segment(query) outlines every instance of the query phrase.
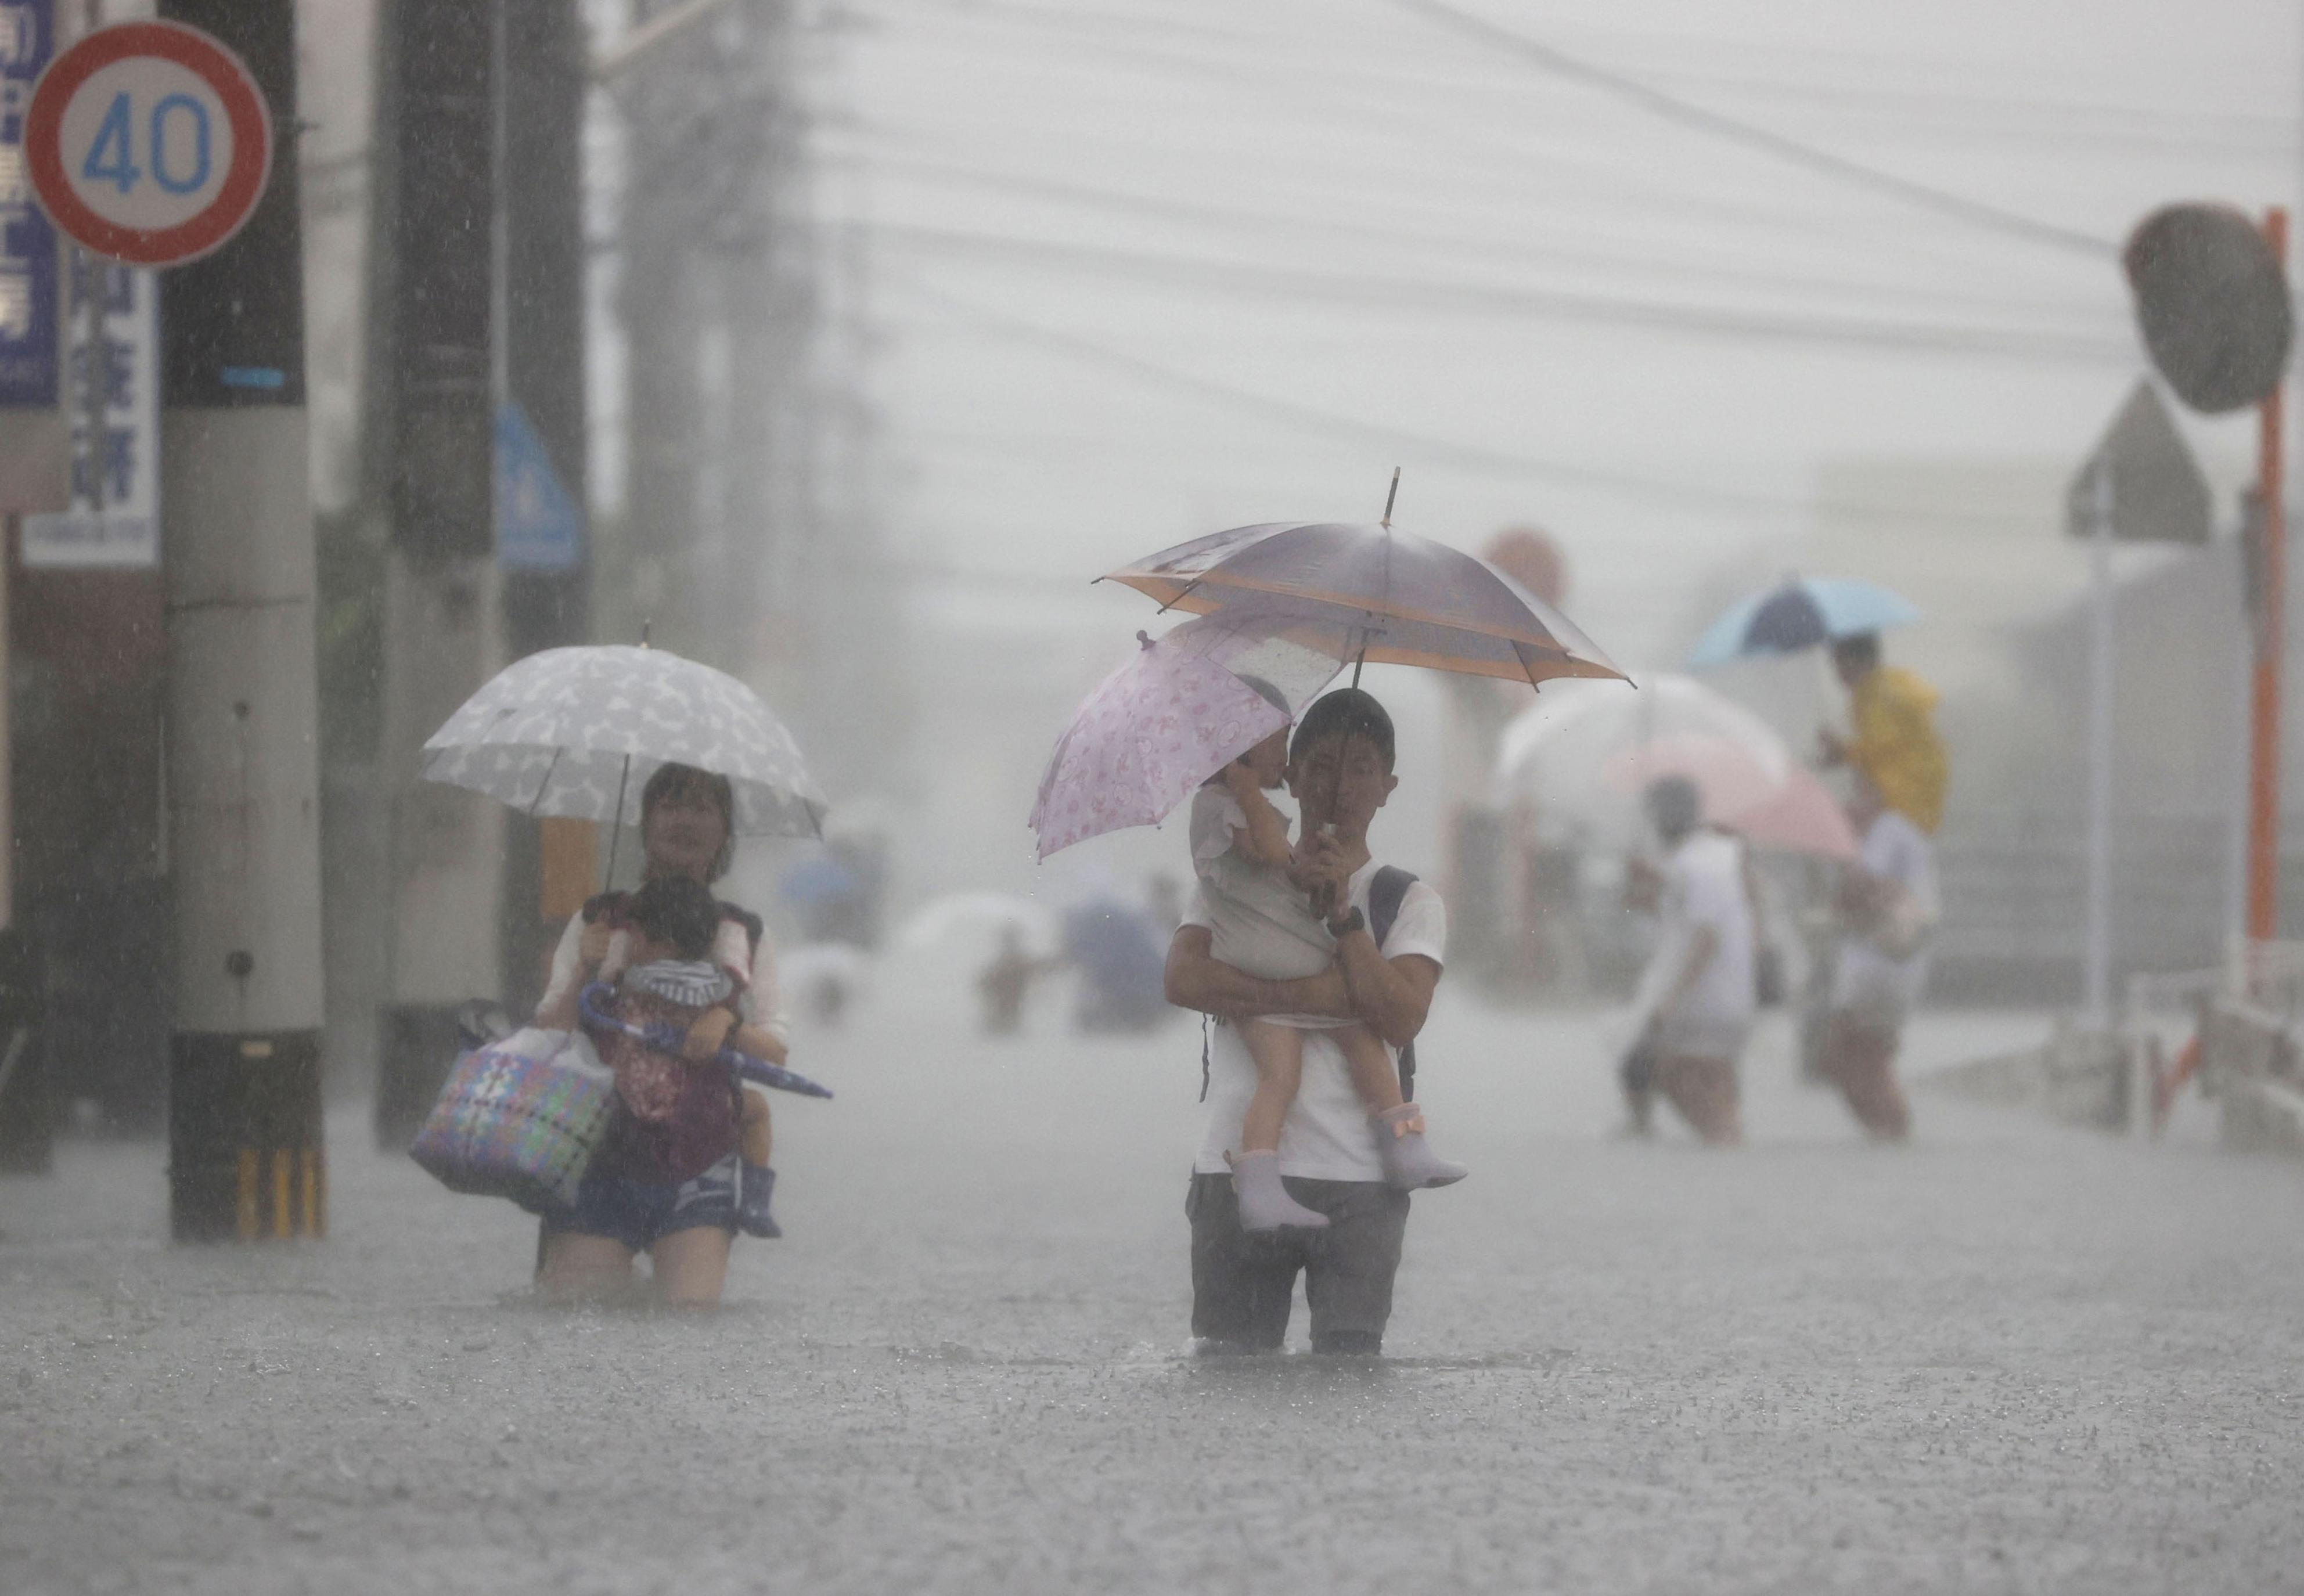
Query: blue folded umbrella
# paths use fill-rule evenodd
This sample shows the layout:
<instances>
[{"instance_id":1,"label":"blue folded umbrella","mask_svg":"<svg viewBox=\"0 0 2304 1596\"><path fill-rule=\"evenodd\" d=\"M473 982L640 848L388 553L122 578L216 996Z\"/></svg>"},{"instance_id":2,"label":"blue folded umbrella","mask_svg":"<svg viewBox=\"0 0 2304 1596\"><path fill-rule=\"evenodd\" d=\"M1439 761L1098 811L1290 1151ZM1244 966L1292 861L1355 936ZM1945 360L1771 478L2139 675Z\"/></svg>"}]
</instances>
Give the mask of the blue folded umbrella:
<instances>
[{"instance_id":1,"label":"blue folded umbrella","mask_svg":"<svg viewBox=\"0 0 2304 1596\"><path fill-rule=\"evenodd\" d=\"M1918 621L1919 610L1902 596L1872 583L1851 578L1793 578L1780 586L1741 601L1715 620L1701 636L1687 659L1692 668L1716 665L1741 657L1790 654L1829 642Z\"/></svg>"},{"instance_id":2,"label":"blue folded umbrella","mask_svg":"<svg viewBox=\"0 0 2304 1596\"><path fill-rule=\"evenodd\" d=\"M683 1045L684 1034L665 1025L635 1025L606 1012L603 1006L613 1000L613 989L597 981L582 988L579 995L580 1018L588 1031L619 1033L658 1051L678 1056ZM742 1078L767 1086L823 1099L832 1099L834 1092L800 1073L725 1047L716 1057Z\"/></svg>"}]
</instances>

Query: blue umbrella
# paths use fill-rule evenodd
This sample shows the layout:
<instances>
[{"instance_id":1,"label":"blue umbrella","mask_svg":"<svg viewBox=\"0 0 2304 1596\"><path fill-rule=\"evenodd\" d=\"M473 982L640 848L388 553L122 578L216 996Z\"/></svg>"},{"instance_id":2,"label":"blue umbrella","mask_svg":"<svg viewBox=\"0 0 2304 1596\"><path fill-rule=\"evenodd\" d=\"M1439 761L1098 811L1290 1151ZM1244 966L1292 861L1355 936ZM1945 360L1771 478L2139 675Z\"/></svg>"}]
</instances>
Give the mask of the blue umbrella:
<instances>
[{"instance_id":1,"label":"blue umbrella","mask_svg":"<svg viewBox=\"0 0 2304 1596\"><path fill-rule=\"evenodd\" d=\"M1746 656L1789 654L1832 641L1918 621L1919 610L1902 596L1869 582L1856 579L1795 578L1733 605L1708 627L1690 653L1688 663L1695 668L1715 665Z\"/></svg>"},{"instance_id":2,"label":"blue umbrella","mask_svg":"<svg viewBox=\"0 0 2304 1596\"><path fill-rule=\"evenodd\" d=\"M579 993L580 1014L584 1026L592 1031L620 1033L654 1050L679 1057L685 1039L682 1032L665 1025L641 1026L627 1022L606 1011L601 1005L613 1000L613 988L597 981L585 986ZM722 1049L716 1060L726 1063L739 1077L765 1085L818 1098L831 1099L833 1091L794 1071L730 1049Z\"/></svg>"}]
</instances>

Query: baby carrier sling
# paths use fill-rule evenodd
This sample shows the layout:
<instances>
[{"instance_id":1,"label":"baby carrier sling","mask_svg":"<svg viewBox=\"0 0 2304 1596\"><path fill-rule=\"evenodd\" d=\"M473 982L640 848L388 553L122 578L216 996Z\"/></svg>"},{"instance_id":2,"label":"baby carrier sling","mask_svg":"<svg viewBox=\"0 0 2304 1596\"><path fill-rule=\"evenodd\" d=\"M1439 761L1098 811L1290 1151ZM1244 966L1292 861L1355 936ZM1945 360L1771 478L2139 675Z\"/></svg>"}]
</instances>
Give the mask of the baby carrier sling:
<instances>
[{"instance_id":1,"label":"baby carrier sling","mask_svg":"<svg viewBox=\"0 0 2304 1596\"><path fill-rule=\"evenodd\" d=\"M1381 950L1393 925L1409 888L1418 881L1416 874L1393 866L1380 866L1370 882L1368 902L1369 933ZM1413 1102L1417 1063L1413 1041L1400 1048L1397 1057L1402 1102ZM1209 1087L1211 1062L1209 1034L1209 1016L1203 1015L1203 1068L1199 1101L1205 1102Z\"/></svg>"}]
</instances>

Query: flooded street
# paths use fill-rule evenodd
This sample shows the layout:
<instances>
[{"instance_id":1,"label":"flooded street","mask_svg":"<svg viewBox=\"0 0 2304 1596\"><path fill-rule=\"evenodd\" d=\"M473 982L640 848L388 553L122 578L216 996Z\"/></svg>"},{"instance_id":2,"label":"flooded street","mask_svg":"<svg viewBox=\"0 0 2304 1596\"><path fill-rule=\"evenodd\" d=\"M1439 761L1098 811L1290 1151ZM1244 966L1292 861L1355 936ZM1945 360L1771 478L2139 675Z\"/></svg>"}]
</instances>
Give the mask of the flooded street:
<instances>
[{"instance_id":1,"label":"flooded street","mask_svg":"<svg viewBox=\"0 0 2304 1596\"><path fill-rule=\"evenodd\" d=\"M1860 1146L1834 1102L1793 1084L1783 1020L1770 1020L1747 1067L1749 1149L1619 1143L1595 1022L1443 1003L1427 1034L1426 1102L1473 1180L1418 1199L1385 1362L1190 1359L1182 1195L1195 1127L1198 1036L1182 1022L1150 1041L1075 1043L1054 1027L1003 1048L970 1036L957 992L919 989L909 1018L881 1002L796 1051L841 1100L778 1102L784 1242L740 1244L726 1309L704 1318L538 1309L522 1294L534 1227L507 1203L449 1195L404 1159L373 1153L356 1111L332 1123L334 1233L324 1245L171 1248L157 1146L68 1144L55 1178L0 1185L0 1583L11 1591L391 1592L1767 1590L2274 1590L2299 1581L2304 1253L2292 1165L2105 1140L1920 1092L1918 1143L1891 1153ZM1947 1062L2026 1034L2023 1021L1937 1017L1915 1027L1918 1062Z\"/></svg>"}]
</instances>

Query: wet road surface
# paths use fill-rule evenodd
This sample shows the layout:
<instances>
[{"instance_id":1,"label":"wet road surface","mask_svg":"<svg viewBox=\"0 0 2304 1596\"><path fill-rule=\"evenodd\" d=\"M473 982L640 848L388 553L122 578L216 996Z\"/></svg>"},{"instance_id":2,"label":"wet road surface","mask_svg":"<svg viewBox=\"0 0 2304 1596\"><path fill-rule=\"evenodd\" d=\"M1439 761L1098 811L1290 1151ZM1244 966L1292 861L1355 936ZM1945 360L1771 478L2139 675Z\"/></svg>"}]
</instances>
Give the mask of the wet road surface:
<instances>
[{"instance_id":1,"label":"wet road surface","mask_svg":"<svg viewBox=\"0 0 2304 1596\"><path fill-rule=\"evenodd\" d=\"M1385 1361L1188 1357L1183 1182L1196 1135L1197 1029L1131 1042L977 1041L951 983L863 1009L843 1033L804 1037L793 1062L839 1088L834 1104L778 1099L783 1242L741 1242L727 1309L707 1317L541 1310L522 1295L534 1227L506 1203L450 1195L402 1158L373 1153L356 1107L332 1122L334 1237L323 1245L170 1248L158 1147L69 1143L54 1178L0 1181L0 1588L12 1592L707 1592L2132 1591L2304 1590L2304 1168L2216 1154L2197 1128L2161 1147L2117 1142L1922 1094L1917 1145L1867 1149L1830 1100L1795 1085L1780 1021L1758 1042L1747 1070L1748 1149L1617 1142L1597 1022L1443 1001L1421 1051L1436 1144L1476 1169L1465 1186L1418 1197ZM2036 1032L2013 1020L1937 1016L1914 1037L1915 1063L1948 1062Z\"/></svg>"}]
</instances>

